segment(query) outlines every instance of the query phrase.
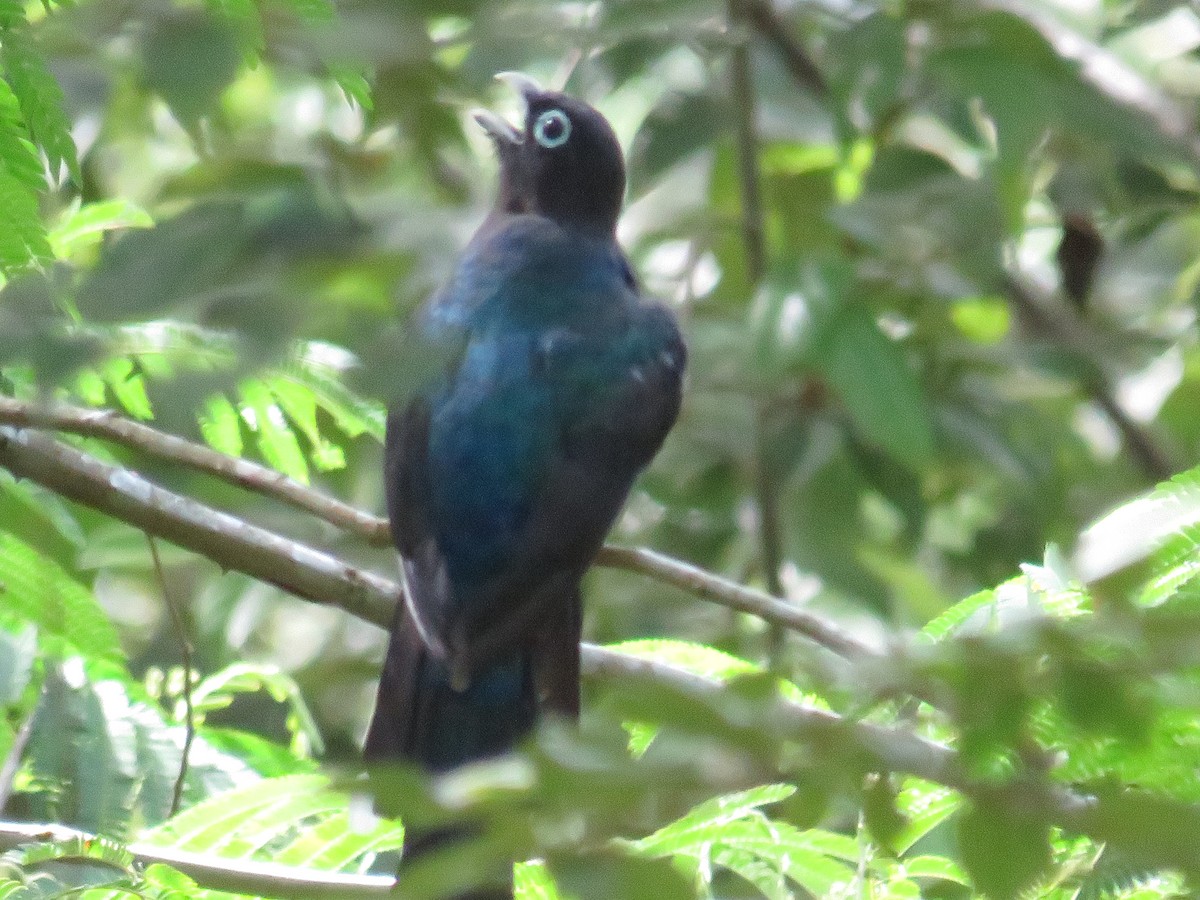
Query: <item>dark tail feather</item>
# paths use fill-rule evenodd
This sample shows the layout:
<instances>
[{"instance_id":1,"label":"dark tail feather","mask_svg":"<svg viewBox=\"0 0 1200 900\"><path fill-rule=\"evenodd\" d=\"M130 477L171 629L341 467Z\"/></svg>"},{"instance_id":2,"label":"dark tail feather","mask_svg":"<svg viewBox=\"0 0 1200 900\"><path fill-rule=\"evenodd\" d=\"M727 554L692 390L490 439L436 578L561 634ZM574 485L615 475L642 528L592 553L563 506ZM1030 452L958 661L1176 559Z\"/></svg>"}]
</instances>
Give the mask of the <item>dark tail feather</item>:
<instances>
[{"instance_id":1,"label":"dark tail feather","mask_svg":"<svg viewBox=\"0 0 1200 900\"><path fill-rule=\"evenodd\" d=\"M534 655L534 672L541 708L571 720L578 719L580 708L580 651L582 607L577 583L566 602L554 605L546 611Z\"/></svg>"},{"instance_id":2,"label":"dark tail feather","mask_svg":"<svg viewBox=\"0 0 1200 900\"><path fill-rule=\"evenodd\" d=\"M500 660L474 676L470 685L460 692L452 687L448 668L429 653L402 603L395 618L379 686L375 710L364 747L364 756L370 760L401 758L416 762L434 771L443 771L471 761L493 756L513 747L533 726L537 709L531 655L527 650Z\"/></svg>"}]
</instances>

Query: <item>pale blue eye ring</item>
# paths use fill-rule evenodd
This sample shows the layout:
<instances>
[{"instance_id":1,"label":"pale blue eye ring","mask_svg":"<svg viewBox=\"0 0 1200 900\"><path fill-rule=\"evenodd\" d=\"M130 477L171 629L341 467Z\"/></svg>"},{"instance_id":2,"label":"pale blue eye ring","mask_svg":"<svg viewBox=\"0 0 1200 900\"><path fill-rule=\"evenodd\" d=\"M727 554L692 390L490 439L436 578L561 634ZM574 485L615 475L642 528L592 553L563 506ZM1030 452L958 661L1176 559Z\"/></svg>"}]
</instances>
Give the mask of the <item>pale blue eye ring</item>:
<instances>
[{"instance_id":1,"label":"pale blue eye ring","mask_svg":"<svg viewBox=\"0 0 1200 900\"><path fill-rule=\"evenodd\" d=\"M571 122L569 118L562 110L552 109L544 112L539 115L533 127L533 136L539 145L547 149L554 149L566 143L571 133Z\"/></svg>"}]
</instances>

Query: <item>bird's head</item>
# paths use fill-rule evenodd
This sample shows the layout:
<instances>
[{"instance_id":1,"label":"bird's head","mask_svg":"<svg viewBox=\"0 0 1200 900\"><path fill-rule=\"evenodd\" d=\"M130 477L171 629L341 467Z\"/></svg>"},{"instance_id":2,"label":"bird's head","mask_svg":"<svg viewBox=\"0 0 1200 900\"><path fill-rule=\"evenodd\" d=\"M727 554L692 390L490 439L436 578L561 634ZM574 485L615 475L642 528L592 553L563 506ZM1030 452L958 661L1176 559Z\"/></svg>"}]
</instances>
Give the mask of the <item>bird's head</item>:
<instances>
[{"instance_id":1,"label":"bird's head","mask_svg":"<svg viewBox=\"0 0 1200 900\"><path fill-rule=\"evenodd\" d=\"M574 227L611 234L615 229L625 191L625 171L621 147L610 125L594 107L560 92L544 90L531 79L518 73L503 73L497 77L516 89L526 104L525 121L520 131L489 112L476 112L476 118L496 143L501 165L501 200L510 212L533 212Z\"/></svg>"}]
</instances>

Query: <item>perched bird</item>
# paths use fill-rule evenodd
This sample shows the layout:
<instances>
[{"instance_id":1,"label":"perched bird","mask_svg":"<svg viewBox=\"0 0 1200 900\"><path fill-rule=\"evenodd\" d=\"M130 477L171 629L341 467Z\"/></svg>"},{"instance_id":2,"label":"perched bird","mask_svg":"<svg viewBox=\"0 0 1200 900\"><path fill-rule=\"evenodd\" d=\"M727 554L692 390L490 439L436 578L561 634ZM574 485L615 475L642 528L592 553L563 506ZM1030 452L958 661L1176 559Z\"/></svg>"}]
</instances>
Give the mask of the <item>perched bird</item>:
<instances>
[{"instance_id":1,"label":"perched bird","mask_svg":"<svg viewBox=\"0 0 1200 900\"><path fill-rule=\"evenodd\" d=\"M420 327L428 340L453 350L445 371L389 416L385 452L385 484L393 538L402 558L406 595L394 621L365 752L367 758L404 758L436 772L505 751L530 730L542 709L574 717L579 705L580 582L624 502L634 479L658 451L679 410L685 349L673 316L665 307L644 299L614 234L626 182L621 148L608 122L588 104L510 74L527 107L522 130L486 112L476 116L498 148L501 181L496 205L470 243L449 281L425 309Z\"/></svg>"}]
</instances>

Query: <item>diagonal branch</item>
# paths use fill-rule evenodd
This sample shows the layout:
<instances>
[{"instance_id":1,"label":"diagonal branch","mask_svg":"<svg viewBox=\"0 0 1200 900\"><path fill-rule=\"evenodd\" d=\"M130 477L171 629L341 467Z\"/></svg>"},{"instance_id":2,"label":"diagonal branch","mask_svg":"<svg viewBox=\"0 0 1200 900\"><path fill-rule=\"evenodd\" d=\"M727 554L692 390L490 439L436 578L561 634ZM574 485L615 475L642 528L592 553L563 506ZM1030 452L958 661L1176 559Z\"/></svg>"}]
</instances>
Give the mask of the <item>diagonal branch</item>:
<instances>
[{"instance_id":1,"label":"diagonal branch","mask_svg":"<svg viewBox=\"0 0 1200 900\"><path fill-rule=\"evenodd\" d=\"M137 449L151 456L206 473L258 494L269 496L310 513L344 530L358 535L374 546L386 546L391 542L386 521L313 490L277 471L249 461L228 455L124 417L110 409L89 409L65 404L39 405L0 396L0 423L20 427L55 430L108 440Z\"/></svg>"},{"instance_id":2,"label":"diagonal branch","mask_svg":"<svg viewBox=\"0 0 1200 900\"><path fill-rule=\"evenodd\" d=\"M386 520L357 509L292 480L269 468L224 454L125 418L110 410L94 410L61 404L45 407L0 396L0 443L5 433L3 425L55 430L113 441L157 459L183 465L300 508L375 545L388 542ZM773 625L796 632L845 657L876 655L872 648L848 635L835 623L773 596L647 549L611 546L604 547L597 559L597 565L639 573L674 586L701 599L754 615ZM55 458L66 468L44 473L53 484L32 475L26 476L76 500L66 490L82 472L103 473L94 493L109 491L120 470L55 441ZM155 487L159 497L173 509L189 510L193 520L203 521L220 532L220 521L242 522L196 502ZM180 544L210 557L227 568L240 569L228 560L214 558L198 545ZM126 518L118 512L81 500L118 518ZM21 475L27 475L7 464L0 451L0 464ZM125 520L144 528L143 521Z\"/></svg>"},{"instance_id":3,"label":"diagonal branch","mask_svg":"<svg viewBox=\"0 0 1200 900\"><path fill-rule=\"evenodd\" d=\"M1195 130L1196 121L1191 108L1184 108L1117 54L1094 42L1064 23L1043 4L1035 4L1025 0L971 0L978 8L1003 12L1023 20L1037 31L1059 57L1077 65L1082 79L1115 104L1136 111L1166 144L1175 146L1185 154L1193 167L1200 167L1200 143Z\"/></svg>"},{"instance_id":4,"label":"diagonal branch","mask_svg":"<svg viewBox=\"0 0 1200 900\"><path fill-rule=\"evenodd\" d=\"M821 72L808 53L795 39L788 25L778 14L767 0L741 0L745 19L779 54L792 77L796 82L806 87L817 97L822 99L828 96L829 88Z\"/></svg>"},{"instance_id":5,"label":"diagonal branch","mask_svg":"<svg viewBox=\"0 0 1200 900\"><path fill-rule=\"evenodd\" d=\"M243 572L307 600L334 605L386 628L401 589L392 581L350 566L327 554L160 487L130 471L106 463L37 432L0 426L0 465L63 496L128 523L144 531L209 558L225 569Z\"/></svg>"},{"instance_id":6,"label":"diagonal branch","mask_svg":"<svg viewBox=\"0 0 1200 900\"><path fill-rule=\"evenodd\" d=\"M836 623L758 590L721 578L692 565L645 548L606 546L596 560L601 565L641 573L678 588L694 596L756 616L772 624L795 632L848 659L880 657L880 653L869 645L850 635Z\"/></svg>"},{"instance_id":7,"label":"diagonal branch","mask_svg":"<svg viewBox=\"0 0 1200 900\"><path fill-rule=\"evenodd\" d=\"M1083 371L1080 381L1085 391L1104 412L1120 432L1132 458L1145 475L1156 483L1167 480L1177 471L1169 455L1146 428L1132 418L1118 403L1111 385L1111 377L1092 349L1092 343L1074 314L1063 305L1052 303L1051 298L1039 296L1036 288L1026 279L1010 275L1005 281L1005 290L1013 307L1037 335L1047 338L1079 364Z\"/></svg>"},{"instance_id":8,"label":"diagonal branch","mask_svg":"<svg viewBox=\"0 0 1200 900\"><path fill-rule=\"evenodd\" d=\"M57 493L211 559L225 569L239 571L268 582L304 599L333 605L386 628L401 590L399 585L381 576L350 566L325 553L158 486L132 472L102 461L40 433L0 426L0 465ZM806 636L845 657L878 657L877 651L844 632L838 625L756 590L713 575L691 565L642 548L605 547L599 561L605 566L643 573L704 599L745 612Z\"/></svg>"}]
</instances>

